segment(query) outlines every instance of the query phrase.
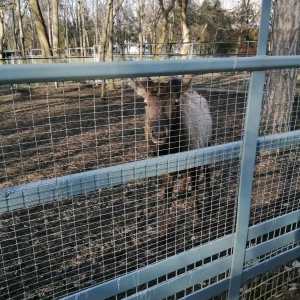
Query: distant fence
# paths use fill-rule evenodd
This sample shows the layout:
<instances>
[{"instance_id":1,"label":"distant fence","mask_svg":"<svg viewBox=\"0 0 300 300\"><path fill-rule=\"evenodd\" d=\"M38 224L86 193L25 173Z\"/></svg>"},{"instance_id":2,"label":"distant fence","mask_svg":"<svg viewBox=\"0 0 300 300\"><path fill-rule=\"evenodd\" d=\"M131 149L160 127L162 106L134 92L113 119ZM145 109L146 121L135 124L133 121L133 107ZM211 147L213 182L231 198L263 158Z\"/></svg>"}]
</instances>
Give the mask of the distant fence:
<instances>
[{"instance_id":1,"label":"distant fence","mask_svg":"<svg viewBox=\"0 0 300 300\"><path fill-rule=\"evenodd\" d=\"M26 58L22 58L18 50L7 51L9 55L4 56L2 60L4 64L42 63L48 63L52 62L56 63L61 62L99 62L100 58L98 52L99 45L95 45L92 47L83 48L79 47L63 49L59 49L60 55L48 58L43 57L41 49L30 49L26 55ZM244 41L240 42L236 41L220 42L204 42L190 43L189 58L226 57L234 56L241 57L246 57L255 55L257 46L257 41ZM114 61L132 61L139 60L139 45L135 43L122 45L115 45L113 52ZM162 47L161 54L158 55L159 59L180 59L181 57L180 53L181 43L167 43L161 45ZM153 48L158 46L158 44L145 43L143 46L143 60L153 60Z\"/></svg>"},{"instance_id":2,"label":"distant fence","mask_svg":"<svg viewBox=\"0 0 300 300\"><path fill-rule=\"evenodd\" d=\"M0 227L0 293L4 299L54 299L179 299L267 299L299 285L300 229L299 151L300 137L299 105L294 107L295 125L290 131L268 136L257 136L264 88L265 69L300 68L300 56L265 57L271 1L263 1L258 50L255 57L214 58L206 60L186 60L100 63L46 64L1 66L0 83L1 142L0 147ZM160 81L168 80L172 75L196 74L191 85L195 88L201 86L201 93L208 100L213 121L213 135L210 147L169 155L149 158L144 132L144 104L128 83L127 78L154 76ZM187 194L171 196L168 214L168 227L166 236L159 236L163 191L158 178L167 172L175 172L209 164L211 169L212 203L205 196L205 184L201 183L196 199ZM202 203L203 212L195 222L195 199ZM249 89L243 92L238 89L239 81L247 80ZM114 79L114 89L110 89L108 79ZM178 174L178 186L181 179Z\"/></svg>"}]
</instances>

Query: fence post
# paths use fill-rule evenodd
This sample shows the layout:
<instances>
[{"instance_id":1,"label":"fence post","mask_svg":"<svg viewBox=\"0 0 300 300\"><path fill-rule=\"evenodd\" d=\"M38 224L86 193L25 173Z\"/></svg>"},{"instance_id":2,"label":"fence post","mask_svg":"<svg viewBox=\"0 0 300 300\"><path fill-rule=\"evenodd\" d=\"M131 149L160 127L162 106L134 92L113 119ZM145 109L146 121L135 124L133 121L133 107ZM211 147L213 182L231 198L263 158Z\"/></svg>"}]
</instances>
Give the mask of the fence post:
<instances>
[{"instance_id":1,"label":"fence post","mask_svg":"<svg viewBox=\"0 0 300 300\"><path fill-rule=\"evenodd\" d=\"M94 62L98 62L97 59L97 47L94 43L93 48L93 52Z\"/></svg>"},{"instance_id":2,"label":"fence post","mask_svg":"<svg viewBox=\"0 0 300 300\"><path fill-rule=\"evenodd\" d=\"M243 89L245 92L246 88L246 77L247 73L248 72L244 71L243 82ZM248 57L249 47L249 40L247 40L246 43L246 57Z\"/></svg>"},{"instance_id":3,"label":"fence post","mask_svg":"<svg viewBox=\"0 0 300 300\"><path fill-rule=\"evenodd\" d=\"M237 216L234 249L231 270L230 281L228 295L228 299L234 300L238 300L239 298L242 281L242 276L249 224L249 220L251 204L251 195L255 161L259 123L263 93L265 71L254 71L251 75L247 107L242 151L241 158L241 166L239 187ZM267 46L271 0L262 0L259 34L257 55L265 55Z\"/></svg>"},{"instance_id":4,"label":"fence post","mask_svg":"<svg viewBox=\"0 0 300 300\"><path fill-rule=\"evenodd\" d=\"M193 52L194 50L193 45L195 44L191 43L190 45L189 54L189 58L192 59L193 57Z\"/></svg>"}]
</instances>

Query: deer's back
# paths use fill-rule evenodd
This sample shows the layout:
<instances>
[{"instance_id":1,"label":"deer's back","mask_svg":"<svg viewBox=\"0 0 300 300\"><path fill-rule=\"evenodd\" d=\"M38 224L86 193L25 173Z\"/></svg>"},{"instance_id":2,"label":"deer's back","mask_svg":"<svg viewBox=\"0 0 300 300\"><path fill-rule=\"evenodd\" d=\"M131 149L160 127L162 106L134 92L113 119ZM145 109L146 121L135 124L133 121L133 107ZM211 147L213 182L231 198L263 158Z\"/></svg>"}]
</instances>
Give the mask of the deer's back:
<instances>
[{"instance_id":1,"label":"deer's back","mask_svg":"<svg viewBox=\"0 0 300 300\"><path fill-rule=\"evenodd\" d=\"M185 132L189 147L189 149L195 149L205 147L207 146L211 137L212 133L212 121L208 105L206 99L194 91L186 91L182 96L180 102L181 107L182 123L184 127Z\"/></svg>"}]
</instances>

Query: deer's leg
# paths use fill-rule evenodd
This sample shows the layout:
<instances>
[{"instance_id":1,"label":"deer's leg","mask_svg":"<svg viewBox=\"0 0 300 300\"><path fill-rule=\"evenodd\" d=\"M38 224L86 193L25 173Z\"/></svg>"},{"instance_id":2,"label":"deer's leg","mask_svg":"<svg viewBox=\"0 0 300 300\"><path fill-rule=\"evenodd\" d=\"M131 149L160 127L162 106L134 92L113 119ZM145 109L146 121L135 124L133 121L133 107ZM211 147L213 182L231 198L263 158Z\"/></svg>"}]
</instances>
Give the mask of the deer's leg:
<instances>
[{"instance_id":1,"label":"deer's leg","mask_svg":"<svg viewBox=\"0 0 300 300\"><path fill-rule=\"evenodd\" d=\"M173 174L171 173L167 173L162 176L162 180L164 189L164 197L162 211L162 218L161 222L160 235L166 235L167 223L167 216L169 205L171 201L174 183L173 178Z\"/></svg>"}]
</instances>

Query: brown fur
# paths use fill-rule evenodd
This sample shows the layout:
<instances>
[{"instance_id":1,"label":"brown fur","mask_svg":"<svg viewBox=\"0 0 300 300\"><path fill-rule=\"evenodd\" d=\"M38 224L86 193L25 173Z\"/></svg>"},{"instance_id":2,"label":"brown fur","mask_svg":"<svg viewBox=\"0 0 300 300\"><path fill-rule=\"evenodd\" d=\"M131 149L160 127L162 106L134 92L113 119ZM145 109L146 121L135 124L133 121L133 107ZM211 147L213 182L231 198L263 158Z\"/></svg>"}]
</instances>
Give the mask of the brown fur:
<instances>
[{"instance_id":1,"label":"brown fur","mask_svg":"<svg viewBox=\"0 0 300 300\"><path fill-rule=\"evenodd\" d=\"M176 153L208 146L211 135L212 127L212 122L207 103L205 99L194 91L186 91L192 78L190 75L182 79L176 78L172 78L168 83L154 82L149 78L134 82L137 94L144 98L145 106L145 134L150 155L154 156L158 156ZM168 205L166 200L172 198L174 183L177 174L171 173L162 175L162 180L164 188L165 198L162 211L162 227L160 231L161 236L165 234L167 225L166 216ZM194 168L191 170L185 171L183 177L183 184L185 191L187 188L187 182L188 172L191 176L192 190L194 193L198 185L199 168ZM199 204L196 209L199 211Z\"/></svg>"}]
</instances>

